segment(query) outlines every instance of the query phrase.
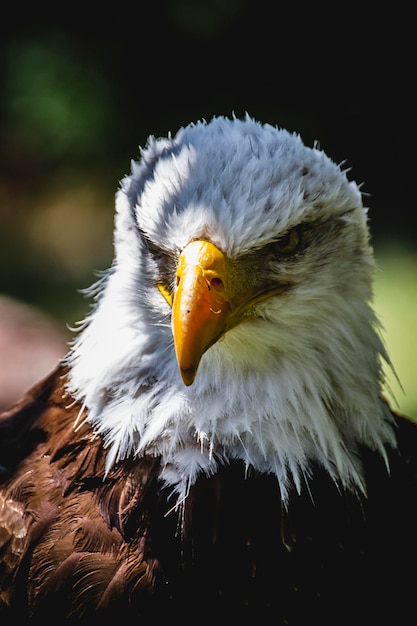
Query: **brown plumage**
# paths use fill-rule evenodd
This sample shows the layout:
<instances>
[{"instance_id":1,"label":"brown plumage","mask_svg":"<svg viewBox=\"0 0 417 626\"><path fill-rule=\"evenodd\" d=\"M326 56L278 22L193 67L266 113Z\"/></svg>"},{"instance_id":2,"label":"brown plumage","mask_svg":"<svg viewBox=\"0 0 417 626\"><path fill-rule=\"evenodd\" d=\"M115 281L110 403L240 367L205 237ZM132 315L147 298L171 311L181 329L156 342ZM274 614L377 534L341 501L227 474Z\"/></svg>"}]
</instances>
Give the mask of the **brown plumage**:
<instances>
[{"instance_id":1,"label":"brown plumage","mask_svg":"<svg viewBox=\"0 0 417 626\"><path fill-rule=\"evenodd\" d=\"M87 424L73 428L79 409L64 390L65 368L60 366L52 375L33 388L20 403L0 417L0 451L3 462L0 498L0 613L2 626L34 620L58 623L89 621L95 617L170 619L181 613L183 623L193 623L198 614L222 615L216 611L233 611L236 617L253 616L278 624L307 624L320 620L321 624L369 624L391 619L396 624L412 623L414 576L407 564L417 553L415 496L417 483L416 429L413 423L397 416L400 454L390 453L391 475L377 454L365 451L368 498L360 498L348 492L341 493L321 468L315 467L309 493L292 497L287 512L280 504L278 484L272 476L247 474L239 462L232 462L213 477L200 479L191 490L179 516L167 490L157 483L159 459L125 460L105 475L103 444Z\"/></svg>"},{"instance_id":2,"label":"brown plumage","mask_svg":"<svg viewBox=\"0 0 417 626\"><path fill-rule=\"evenodd\" d=\"M79 598L76 616L88 612L89 606L106 606L107 598L125 594L137 585L145 589L152 584L154 564L145 560L140 536L136 542L123 541L129 526L126 522L133 507L141 505L152 479L154 460L135 467L125 463L104 480L104 452L100 438L94 436L88 426L84 425L74 432L74 425L79 409L64 391L65 371L59 367L47 380L40 383L14 408L3 415L0 427L3 467L4 482L1 494L2 566L1 600L6 605L17 605L18 612L25 606L41 607L51 593L64 593L65 605L71 594L71 583ZM145 506L137 521L144 525L147 513ZM25 581L21 597L18 581ZM13 467L12 480L6 475Z\"/></svg>"}]
</instances>

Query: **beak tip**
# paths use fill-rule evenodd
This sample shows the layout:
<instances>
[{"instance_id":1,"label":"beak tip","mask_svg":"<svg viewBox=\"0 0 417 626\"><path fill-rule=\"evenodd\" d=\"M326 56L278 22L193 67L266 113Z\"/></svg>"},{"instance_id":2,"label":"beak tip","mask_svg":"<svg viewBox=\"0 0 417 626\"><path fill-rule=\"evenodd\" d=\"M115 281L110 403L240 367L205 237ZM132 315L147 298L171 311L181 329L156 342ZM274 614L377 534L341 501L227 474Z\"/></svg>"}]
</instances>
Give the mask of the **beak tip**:
<instances>
[{"instance_id":1,"label":"beak tip","mask_svg":"<svg viewBox=\"0 0 417 626\"><path fill-rule=\"evenodd\" d=\"M182 367L180 371L183 382L187 386L189 386L194 382L197 370L197 368L191 367L192 368L188 368L184 369Z\"/></svg>"}]
</instances>

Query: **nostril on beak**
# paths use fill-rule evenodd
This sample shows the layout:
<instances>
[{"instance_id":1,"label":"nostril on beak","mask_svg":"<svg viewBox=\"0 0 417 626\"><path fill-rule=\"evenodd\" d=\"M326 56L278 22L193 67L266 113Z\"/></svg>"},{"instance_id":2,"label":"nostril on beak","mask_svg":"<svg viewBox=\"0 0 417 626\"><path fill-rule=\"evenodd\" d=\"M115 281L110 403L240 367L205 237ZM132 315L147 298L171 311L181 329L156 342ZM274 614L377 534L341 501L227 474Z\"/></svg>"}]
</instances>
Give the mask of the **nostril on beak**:
<instances>
[{"instance_id":1,"label":"nostril on beak","mask_svg":"<svg viewBox=\"0 0 417 626\"><path fill-rule=\"evenodd\" d=\"M224 289L224 284L222 280L218 277L213 277L209 282L209 288L212 288L216 290L217 291L223 291Z\"/></svg>"}]
</instances>

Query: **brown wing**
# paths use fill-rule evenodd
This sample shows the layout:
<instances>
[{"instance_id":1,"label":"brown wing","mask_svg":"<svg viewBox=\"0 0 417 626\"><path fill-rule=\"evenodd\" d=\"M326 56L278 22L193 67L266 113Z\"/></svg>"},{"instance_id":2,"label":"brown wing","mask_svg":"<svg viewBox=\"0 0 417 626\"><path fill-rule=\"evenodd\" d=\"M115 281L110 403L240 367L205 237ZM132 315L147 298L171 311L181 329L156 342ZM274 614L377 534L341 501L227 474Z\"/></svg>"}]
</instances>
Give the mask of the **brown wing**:
<instances>
[{"instance_id":1,"label":"brown wing","mask_svg":"<svg viewBox=\"0 0 417 626\"><path fill-rule=\"evenodd\" d=\"M75 431L74 425L80 409L65 393L65 369L59 366L51 375L36 386L16 405L0 417L0 462L1 468L0 499L0 606L16 606L17 610L28 605L38 611L53 598L61 598L63 615L72 611L81 614L96 607L104 607L116 598L129 597L129 591L138 586L145 590L152 587L156 561L149 557L145 558L147 513L145 504L136 514L134 528L129 529L132 508L138 509L157 473L158 460L153 459L134 465L127 461L105 476L104 469L105 451L100 440L86 423ZM126 532L131 532L132 537L126 538Z\"/></svg>"}]
</instances>

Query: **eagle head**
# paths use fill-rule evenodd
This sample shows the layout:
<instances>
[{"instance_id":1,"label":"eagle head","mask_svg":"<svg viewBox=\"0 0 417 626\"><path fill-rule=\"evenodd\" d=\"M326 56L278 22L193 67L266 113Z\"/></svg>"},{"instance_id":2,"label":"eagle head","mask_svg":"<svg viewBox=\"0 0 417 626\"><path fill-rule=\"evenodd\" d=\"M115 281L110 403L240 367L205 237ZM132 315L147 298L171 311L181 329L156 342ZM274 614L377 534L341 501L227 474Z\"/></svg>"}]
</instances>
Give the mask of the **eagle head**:
<instances>
[{"instance_id":1,"label":"eagle head","mask_svg":"<svg viewBox=\"0 0 417 626\"><path fill-rule=\"evenodd\" d=\"M96 300L74 341L67 361L70 368L69 390L82 404L85 417L105 440L108 467L129 456L141 458L147 455L161 457L161 479L183 497L200 473L211 474L223 464L237 458L256 471L276 474L284 501L291 486L300 491L314 461L324 467L336 482L355 490L363 490L363 477L357 448L364 443L385 456L385 444L394 445L391 414L381 396L384 360L388 361L372 306L374 262L366 213L358 187L322 150L305 146L299 136L248 117L242 119L217 117L181 128L173 138L151 138L117 191L114 237L115 256L112 265L90 292Z\"/></svg>"}]
</instances>

